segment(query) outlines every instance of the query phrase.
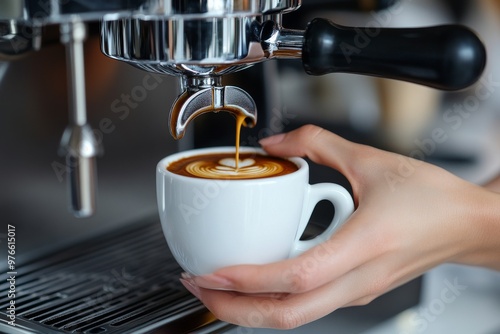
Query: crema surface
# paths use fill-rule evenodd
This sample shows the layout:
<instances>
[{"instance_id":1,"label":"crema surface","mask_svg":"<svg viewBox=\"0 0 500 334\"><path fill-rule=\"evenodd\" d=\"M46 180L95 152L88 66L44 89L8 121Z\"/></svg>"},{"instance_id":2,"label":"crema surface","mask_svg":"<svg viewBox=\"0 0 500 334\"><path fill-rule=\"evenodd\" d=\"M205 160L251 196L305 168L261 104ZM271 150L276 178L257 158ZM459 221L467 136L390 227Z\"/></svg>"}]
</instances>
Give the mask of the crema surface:
<instances>
[{"instance_id":1,"label":"crema surface","mask_svg":"<svg viewBox=\"0 0 500 334\"><path fill-rule=\"evenodd\" d=\"M293 162L281 158L252 153L240 153L237 165L234 153L214 153L189 157L178 160L171 163L167 166L167 170L176 174L198 178L215 179L253 179L264 178L289 174L299 169Z\"/></svg>"}]
</instances>

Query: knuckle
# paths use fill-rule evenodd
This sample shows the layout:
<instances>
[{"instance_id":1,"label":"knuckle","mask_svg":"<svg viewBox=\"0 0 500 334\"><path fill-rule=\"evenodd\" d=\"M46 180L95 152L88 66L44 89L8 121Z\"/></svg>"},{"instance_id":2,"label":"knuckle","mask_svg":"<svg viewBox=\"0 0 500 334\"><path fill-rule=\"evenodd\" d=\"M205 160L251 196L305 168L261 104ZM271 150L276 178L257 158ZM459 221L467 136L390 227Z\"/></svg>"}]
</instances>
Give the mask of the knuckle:
<instances>
[{"instance_id":1,"label":"knuckle","mask_svg":"<svg viewBox=\"0 0 500 334\"><path fill-rule=\"evenodd\" d=\"M294 274L290 282L289 287L289 291L287 292L294 293L302 293L306 292L310 290L314 287L315 282L316 281L312 279L312 275L308 274L308 273L303 271L299 271Z\"/></svg>"},{"instance_id":2,"label":"knuckle","mask_svg":"<svg viewBox=\"0 0 500 334\"><path fill-rule=\"evenodd\" d=\"M298 129L298 141L301 145L306 146L313 144L318 136L323 130L322 128L315 125L309 124L307 124Z\"/></svg>"},{"instance_id":3,"label":"knuckle","mask_svg":"<svg viewBox=\"0 0 500 334\"><path fill-rule=\"evenodd\" d=\"M321 128L315 125L311 124L306 124L299 128L299 133L304 136L308 137L312 134L314 134L320 131L321 129Z\"/></svg>"}]
</instances>

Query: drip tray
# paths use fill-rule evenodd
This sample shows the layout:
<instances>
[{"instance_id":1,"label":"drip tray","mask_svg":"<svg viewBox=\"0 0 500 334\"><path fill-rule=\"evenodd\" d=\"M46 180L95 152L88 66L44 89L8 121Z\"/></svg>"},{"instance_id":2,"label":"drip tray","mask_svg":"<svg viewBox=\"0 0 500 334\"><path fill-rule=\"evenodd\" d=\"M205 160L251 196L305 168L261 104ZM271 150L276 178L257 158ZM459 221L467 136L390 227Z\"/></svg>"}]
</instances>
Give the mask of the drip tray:
<instances>
[{"instance_id":1,"label":"drip tray","mask_svg":"<svg viewBox=\"0 0 500 334\"><path fill-rule=\"evenodd\" d=\"M15 299L16 311L15 326L9 325L6 311L10 301L7 293L0 295L0 333L83 333L87 334L130 333L221 333L231 328L229 324L219 321L195 298L181 285L178 279L182 271L173 258L165 241L158 218L151 218L88 241L80 243L41 259L20 265L18 269L15 284L16 294ZM9 285L3 273L0 286L2 291L8 291Z\"/></svg>"}]
</instances>

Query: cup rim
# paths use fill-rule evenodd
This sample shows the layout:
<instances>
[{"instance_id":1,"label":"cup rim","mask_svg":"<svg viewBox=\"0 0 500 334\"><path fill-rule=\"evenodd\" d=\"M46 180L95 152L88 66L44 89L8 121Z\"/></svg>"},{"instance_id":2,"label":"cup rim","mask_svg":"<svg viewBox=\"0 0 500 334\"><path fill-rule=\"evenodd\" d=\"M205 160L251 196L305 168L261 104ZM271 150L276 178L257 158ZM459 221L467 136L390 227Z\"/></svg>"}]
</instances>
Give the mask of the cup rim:
<instances>
[{"instance_id":1,"label":"cup rim","mask_svg":"<svg viewBox=\"0 0 500 334\"><path fill-rule=\"evenodd\" d=\"M163 175L169 175L190 180L209 181L221 181L218 179L199 178L176 174L169 171L166 168L168 164L174 161L191 156L194 154L213 153L220 153L235 152L235 146L213 146L215 147L198 148L176 152L165 157L160 160L157 165L157 172ZM225 181L238 182L246 182L266 181L292 177L301 171L308 170L308 164L303 158L297 157L286 157L285 159L290 161L297 165L298 170L288 174L254 179L224 179ZM244 146L240 146L240 153L253 152L265 155L269 155L266 151L258 147Z\"/></svg>"}]
</instances>

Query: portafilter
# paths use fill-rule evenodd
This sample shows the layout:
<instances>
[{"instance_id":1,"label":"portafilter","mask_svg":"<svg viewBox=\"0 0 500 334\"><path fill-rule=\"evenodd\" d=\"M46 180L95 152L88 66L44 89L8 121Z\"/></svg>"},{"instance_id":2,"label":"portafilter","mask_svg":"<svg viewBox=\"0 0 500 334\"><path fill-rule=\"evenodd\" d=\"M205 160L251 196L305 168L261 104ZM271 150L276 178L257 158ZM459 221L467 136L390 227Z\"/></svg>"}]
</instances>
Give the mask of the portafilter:
<instances>
[{"instance_id":1,"label":"portafilter","mask_svg":"<svg viewBox=\"0 0 500 334\"><path fill-rule=\"evenodd\" d=\"M222 110L245 116L247 126L254 126L258 115L252 97L239 87L223 86L221 78L225 74L244 69L254 64L270 59L288 58L301 60L306 73L316 75L339 72L369 75L412 82L444 90L458 90L473 84L481 75L486 63L485 47L475 33L462 25L448 25L419 28L385 28L375 19L363 27L342 26L326 19L317 18L309 22L304 30L285 29L282 25L282 15L300 7L301 0L272 1L268 0L197 0L171 1L149 1L148 6L129 15L113 14L103 16L101 30L101 46L104 54L150 72L179 76L182 93L173 104L170 113L170 130L173 137L177 139L182 137L190 121L202 113Z\"/></svg>"}]
</instances>

